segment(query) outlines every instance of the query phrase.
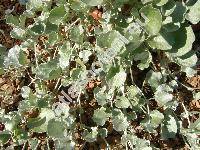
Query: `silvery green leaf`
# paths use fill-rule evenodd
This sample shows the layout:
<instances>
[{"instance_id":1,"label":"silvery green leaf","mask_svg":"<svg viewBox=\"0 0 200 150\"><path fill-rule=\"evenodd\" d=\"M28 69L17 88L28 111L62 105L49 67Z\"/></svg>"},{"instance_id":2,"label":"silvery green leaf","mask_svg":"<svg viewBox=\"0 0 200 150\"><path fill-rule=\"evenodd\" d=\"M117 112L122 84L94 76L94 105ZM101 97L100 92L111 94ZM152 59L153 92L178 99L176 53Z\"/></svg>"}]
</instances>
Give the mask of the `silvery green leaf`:
<instances>
[{"instance_id":1,"label":"silvery green leaf","mask_svg":"<svg viewBox=\"0 0 200 150\"><path fill-rule=\"evenodd\" d=\"M174 56L176 57L173 56L171 57L172 61L176 62L178 64L183 67L183 69L186 67L191 67L195 66L197 61L198 61L198 59L196 55L197 54L191 54L193 55L189 54L187 55L184 56L186 57L178 57Z\"/></svg>"},{"instance_id":2,"label":"silvery green leaf","mask_svg":"<svg viewBox=\"0 0 200 150\"><path fill-rule=\"evenodd\" d=\"M101 88L102 89L96 88L94 90L94 95L99 105L103 106L104 105L107 103L108 103L108 98L109 100L108 95L105 90L106 90L106 87L105 86Z\"/></svg>"},{"instance_id":3,"label":"silvery green leaf","mask_svg":"<svg viewBox=\"0 0 200 150\"><path fill-rule=\"evenodd\" d=\"M14 130L14 135L12 135L16 138L14 140L13 138L13 143L16 145L21 145L25 143L26 143L26 142L28 139L28 134L25 130L17 128Z\"/></svg>"},{"instance_id":4,"label":"silvery green leaf","mask_svg":"<svg viewBox=\"0 0 200 150\"><path fill-rule=\"evenodd\" d=\"M150 119L151 123L154 128L158 127L160 123L164 120L164 115L157 110L154 110L150 112Z\"/></svg>"},{"instance_id":5,"label":"silvery green leaf","mask_svg":"<svg viewBox=\"0 0 200 150\"><path fill-rule=\"evenodd\" d=\"M30 87L26 86L23 86L21 89L21 94L23 98L29 98L30 94L31 92L32 94L32 89L31 91Z\"/></svg>"},{"instance_id":6,"label":"silvery green leaf","mask_svg":"<svg viewBox=\"0 0 200 150\"><path fill-rule=\"evenodd\" d=\"M112 62L114 58L115 56L116 58L117 52L116 53L115 49L110 48L106 51L103 51L98 53L97 55L98 59L100 62L100 63L104 64L103 67L107 66L105 65L108 64L112 63ZM106 69L105 71L107 71ZM108 67L107 68L108 70Z\"/></svg>"},{"instance_id":7,"label":"silvery green leaf","mask_svg":"<svg viewBox=\"0 0 200 150\"><path fill-rule=\"evenodd\" d=\"M32 131L37 132L45 132L47 131L48 121L54 118L55 116L54 112L50 109L46 108L42 108L40 113L38 117L36 118L30 118L28 124L29 128L32 128Z\"/></svg>"},{"instance_id":8,"label":"silvery green leaf","mask_svg":"<svg viewBox=\"0 0 200 150\"><path fill-rule=\"evenodd\" d=\"M194 69L190 67L186 67L182 66L181 70L186 73L187 78L188 77L193 77L196 73L197 75L197 71Z\"/></svg>"},{"instance_id":9,"label":"silvery green leaf","mask_svg":"<svg viewBox=\"0 0 200 150\"><path fill-rule=\"evenodd\" d=\"M131 48L133 50L139 47L144 40L145 40L145 36L144 36L141 28L139 24L134 22L135 23L130 23L128 27L126 28L124 32L125 32L125 36L131 43L130 42Z\"/></svg>"},{"instance_id":10,"label":"silvery green leaf","mask_svg":"<svg viewBox=\"0 0 200 150\"><path fill-rule=\"evenodd\" d=\"M128 120L127 122L127 117L120 111L122 110L116 109L115 109L113 113L112 120L113 128L117 131L125 131L129 125Z\"/></svg>"},{"instance_id":11,"label":"silvery green leaf","mask_svg":"<svg viewBox=\"0 0 200 150\"><path fill-rule=\"evenodd\" d=\"M109 32L103 33L97 36L97 45L100 47L105 48L103 47L107 48L111 47L112 40L113 41L116 37L116 31L111 31Z\"/></svg>"},{"instance_id":12,"label":"silvery green leaf","mask_svg":"<svg viewBox=\"0 0 200 150\"><path fill-rule=\"evenodd\" d=\"M23 28L24 29L25 29L26 21L27 17L23 14L19 16L19 27Z\"/></svg>"},{"instance_id":13,"label":"silvery green leaf","mask_svg":"<svg viewBox=\"0 0 200 150\"><path fill-rule=\"evenodd\" d=\"M194 94L194 98L195 100L199 100L200 98L200 92L198 92Z\"/></svg>"},{"instance_id":14,"label":"silvery green leaf","mask_svg":"<svg viewBox=\"0 0 200 150\"><path fill-rule=\"evenodd\" d=\"M20 46L23 51L26 51L28 49L26 48L34 47L34 43L35 45L34 40L30 39L26 39L26 41L22 42Z\"/></svg>"},{"instance_id":15,"label":"silvery green leaf","mask_svg":"<svg viewBox=\"0 0 200 150\"><path fill-rule=\"evenodd\" d=\"M55 44L60 40L58 34L56 32L52 32L49 34L48 41L48 45L52 46L53 45Z\"/></svg>"},{"instance_id":16,"label":"silvery green leaf","mask_svg":"<svg viewBox=\"0 0 200 150\"><path fill-rule=\"evenodd\" d=\"M195 132L193 133L186 131L186 133L184 133L184 136L186 136L189 144L192 146L190 147L191 149L192 150L200 149L199 139L197 134Z\"/></svg>"},{"instance_id":17,"label":"silvery green leaf","mask_svg":"<svg viewBox=\"0 0 200 150\"><path fill-rule=\"evenodd\" d=\"M155 2L157 6L162 6L166 4L169 0L156 0Z\"/></svg>"},{"instance_id":18,"label":"silvery green leaf","mask_svg":"<svg viewBox=\"0 0 200 150\"><path fill-rule=\"evenodd\" d=\"M121 50L122 46L124 46L124 45L129 43L128 39L127 39L117 31L115 30L111 30L113 31L109 31L105 33L103 33L97 36L97 44L99 47L106 48L112 48L112 50L116 50L117 51Z\"/></svg>"},{"instance_id":19,"label":"silvery green leaf","mask_svg":"<svg viewBox=\"0 0 200 150\"><path fill-rule=\"evenodd\" d=\"M84 30L82 25L77 25L73 27L70 31L70 35L69 36L72 41L78 43L78 44L82 44L83 42L83 34Z\"/></svg>"},{"instance_id":20,"label":"silvery green leaf","mask_svg":"<svg viewBox=\"0 0 200 150\"><path fill-rule=\"evenodd\" d=\"M17 68L23 65L22 60L23 62L26 58L25 59L25 55L24 53L18 45L15 45L14 47L9 50L8 54L5 58L4 60L4 64L5 68L9 68L7 67L11 66L15 68Z\"/></svg>"},{"instance_id":21,"label":"silvery green leaf","mask_svg":"<svg viewBox=\"0 0 200 150\"><path fill-rule=\"evenodd\" d=\"M49 18L49 22L53 24L59 25L63 20L63 19L68 13L68 8L64 8L66 7L64 5L60 5L60 6L54 8L50 11Z\"/></svg>"},{"instance_id":22,"label":"silvery green leaf","mask_svg":"<svg viewBox=\"0 0 200 150\"><path fill-rule=\"evenodd\" d=\"M59 106L58 104L54 110L56 116L66 119L69 115L69 109L70 111L69 105L61 103L59 103Z\"/></svg>"},{"instance_id":23,"label":"silvery green leaf","mask_svg":"<svg viewBox=\"0 0 200 150\"><path fill-rule=\"evenodd\" d=\"M137 87L132 85L128 87L127 88L127 94L128 98L132 98L136 97L137 94L138 96L139 92L139 91Z\"/></svg>"},{"instance_id":24,"label":"silvery green leaf","mask_svg":"<svg viewBox=\"0 0 200 150\"><path fill-rule=\"evenodd\" d=\"M130 111L132 112L127 113L127 121L132 121L136 119L137 119L137 115L135 111Z\"/></svg>"},{"instance_id":25,"label":"silvery green leaf","mask_svg":"<svg viewBox=\"0 0 200 150\"><path fill-rule=\"evenodd\" d=\"M6 23L10 25L15 27L19 25L19 18L16 16L11 15L13 14L8 14L10 15L6 15Z\"/></svg>"},{"instance_id":26,"label":"silvery green leaf","mask_svg":"<svg viewBox=\"0 0 200 150\"><path fill-rule=\"evenodd\" d=\"M156 88L155 97L156 101L161 105L162 105L162 106L166 104L167 102L172 101L173 97L174 96L170 93L173 92L173 88L172 90L168 85L163 84L161 85Z\"/></svg>"},{"instance_id":27,"label":"silvery green leaf","mask_svg":"<svg viewBox=\"0 0 200 150\"><path fill-rule=\"evenodd\" d=\"M52 119L48 121L47 130L48 137L49 136L55 138L59 138L64 137L64 134L63 133L65 129L62 122L58 121L54 120L56 119Z\"/></svg>"},{"instance_id":28,"label":"silvery green leaf","mask_svg":"<svg viewBox=\"0 0 200 150\"><path fill-rule=\"evenodd\" d=\"M43 12L42 10L41 15L34 19L36 23L37 22L46 22L49 17L49 14L51 13L44 11Z\"/></svg>"},{"instance_id":29,"label":"silvery green leaf","mask_svg":"<svg viewBox=\"0 0 200 150\"><path fill-rule=\"evenodd\" d=\"M149 2L152 2L152 0L141 0L142 3L145 4Z\"/></svg>"},{"instance_id":30,"label":"silvery green leaf","mask_svg":"<svg viewBox=\"0 0 200 150\"><path fill-rule=\"evenodd\" d=\"M33 18L35 15L35 14L34 10L32 10L26 9L23 14L25 16L29 18Z\"/></svg>"},{"instance_id":31,"label":"silvery green leaf","mask_svg":"<svg viewBox=\"0 0 200 150\"><path fill-rule=\"evenodd\" d=\"M72 1L70 2L71 4L70 8L76 11L81 12L87 12L89 8L88 8L87 4L81 1Z\"/></svg>"},{"instance_id":32,"label":"silvery green leaf","mask_svg":"<svg viewBox=\"0 0 200 150\"><path fill-rule=\"evenodd\" d=\"M42 8L43 5L42 0L29 0L26 6L26 9L29 10L33 10L34 11Z\"/></svg>"},{"instance_id":33,"label":"silvery green leaf","mask_svg":"<svg viewBox=\"0 0 200 150\"><path fill-rule=\"evenodd\" d=\"M197 24L200 20L200 0L197 0L197 1L190 9L186 16L187 20L188 20L193 24Z\"/></svg>"},{"instance_id":34,"label":"silvery green leaf","mask_svg":"<svg viewBox=\"0 0 200 150\"><path fill-rule=\"evenodd\" d=\"M131 147L133 148L131 149L138 150L142 150L140 149L147 150L152 150L152 148L150 146L150 141L143 139L138 138L136 135L130 134L123 134L122 137L122 144L124 145L128 144L126 143L129 142Z\"/></svg>"},{"instance_id":35,"label":"silvery green leaf","mask_svg":"<svg viewBox=\"0 0 200 150\"><path fill-rule=\"evenodd\" d=\"M177 84L176 80L173 80L168 83L170 87L174 88L172 89L177 89L178 87L178 82Z\"/></svg>"},{"instance_id":36,"label":"silvery green leaf","mask_svg":"<svg viewBox=\"0 0 200 150\"><path fill-rule=\"evenodd\" d=\"M68 65L69 67L69 63L72 52L72 47L71 49L70 44L71 43L67 42L66 43L62 45L59 49L59 56L60 54L59 62L59 66L63 69L67 67Z\"/></svg>"},{"instance_id":37,"label":"silvery green leaf","mask_svg":"<svg viewBox=\"0 0 200 150\"><path fill-rule=\"evenodd\" d=\"M35 72L37 77L44 80L49 80L54 79L60 76L61 72L61 68L58 65L58 64L57 60L52 60L46 63L43 63L41 64L37 67Z\"/></svg>"},{"instance_id":38,"label":"silvery green leaf","mask_svg":"<svg viewBox=\"0 0 200 150\"><path fill-rule=\"evenodd\" d=\"M80 52L79 53L79 57L83 59L84 62L87 62L89 60L89 56L93 53L92 52L88 50L84 50Z\"/></svg>"},{"instance_id":39,"label":"silvery green leaf","mask_svg":"<svg viewBox=\"0 0 200 150\"><path fill-rule=\"evenodd\" d=\"M4 131L9 131L13 132L16 128L19 123L20 123L21 119L21 118L20 114L16 111L11 111L13 112L9 112L8 114L5 114L3 119L4 121L6 126L5 127L6 130Z\"/></svg>"},{"instance_id":40,"label":"silvery green leaf","mask_svg":"<svg viewBox=\"0 0 200 150\"><path fill-rule=\"evenodd\" d=\"M149 39L148 43L150 47L154 49L167 50L171 49L173 44L175 43L173 37L171 33L161 32L160 34L156 36Z\"/></svg>"},{"instance_id":41,"label":"silvery green leaf","mask_svg":"<svg viewBox=\"0 0 200 150\"><path fill-rule=\"evenodd\" d=\"M173 116L169 114L165 119L165 123L162 127L161 132L161 136L163 139L174 138L175 138L176 134L178 130L178 129L177 125L176 120Z\"/></svg>"},{"instance_id":42,"label":"silvery green leaf","mask_svg":"<svg viewBox=\"0 0 200 150\"><path fill-rule=\"evenodd\" d=\"M70 140L67 138L58 138L60 139L55 139L55 149L58 150L56 149L61 150L74 150L75 146L75 142L71 140Z\"/></svg>"},{"instance_id":43,"label":"silvery green leaf","mask_svg":"<svg viewBox=\"0 0 200 150\"><path fill-rule=\"evenodd\" d=\"M114 76L112 80L112 84L113 86L118 88L124 85L124 83L126 79L127 74L126 73L124 70L122 70Z\"/></svg>"},{"instance_id":44,"label":"silvery green leaf","mask_svg":"<svg viewBox=\"0 0 200 150\"><path fill-rule=\"evenodd\" d=\"M155 89L160 85L160 81L163 81L161 80L162 78L162 74L159 72L155 72L151 70L147 73L146 77L147 81L153 89Z\"/></svg>"},{"instance_id":45,"label":"silvery green leaf","mask_svg":"<svg viewBox=\"0 0 200 150\"><path fill-rule=\"evenodd\" d=\"M4 47L4 46L0 44L0 59L3 59L6 53L6 47Z\"/></svg>"},{"instance_id":46,"label":"silvery green leaf","mask_svg":"<svg viewBox=\"0 0 200 150\"><path fill-rule=\"evenodd\" d=\"M135 61L140 61L138 65L137 65L140 70L145 70L143 69L148 68L150 63L151 63L152 59L151 53L146 49L142 51L143 52L137 53L135 54L133 58L134 58ZM139 47L138 49L140 49Z\"/></svg>"},{"instance_id":47,"label":"silvery green leaf","mask_svg":"<svg viewBox=\"0 0 200 150\"><path fill-rule=\"evenodd\" d=\"M150 35L154 35L158 34L161 28L162 20L162 16L159 10L160 9L152 8L154 7L150 4L145 6L140 10L140 12L142 16L145 20L145 24L144 26L148 34L149 33Z\"/></svg>"},{"instance_id":48,"label":"silvery green leaf","mask_svg":"<svg viewBox=\"0 0 200 150\"><path fill-rule=\"evenodd\" d=\"M198 118L195 122L191 124L191 128L195 129L196 130L200 131L200 119Z\"/></svg>"},{"instance_id":49,"label":"silvery green leaf","mask_svg":"<svg viewBox=\"0 0 200 150\"><path fill-rule=\"evenodd\" d=\"M31 129L37 128L41 126L46 122L46 118L42 118L38 117L36 118L30 118L26 121L29 121L27 122L27 126L30 130ZM38 131L40 132L39 129Z\"/></svg>"},{"instance_id":50,"label":"silvery green leaf","mask_svg":"<svg viewBox=\"0 0 200 150\"><path fill-rule=\"evenodd\" d=\"M86 141L89 142L94 142L96 139L98 134L97 127L91 127L92 130L90 132L86 130L84 133L84 136L83 136Z\"/></svg>"},{"instance_id":51,"label":"silvery green leaf","mask_svg":"<svg viewBox=\"0 0 200 150\"><path fill-rule=\"evenodd\" d=\"M99 109L94 110L94 114L92 118L93 118L93 119L95 123L96 121L97 125L103 126L110 116L110 114L106 112L106 108L102 107Z\"/></svg>"},{"instance_id":52,"label":"silvery green leaf","mask_svg":"<svg viewBox=\"0 0 200 150\"><path fill-rule=\"evenodd\" d=\"M127 98L123 96L119 97L117 97L116 100L115 104L117 108L127 108L131 106L131 105L128 98Z\"/></svg>"},{"instance_id":53,"label":"silvery green leaf","mask_svg":"<svg viewBox=\"0 0 200 150\"><path fill-rule=\"evenodd\" d=\"M102 4L104 0L94 0L96 1L92 0L81 0L81 1L90 6L94 6L101 5Z\"/></svg>"},{"instance_id":54,"label":"silvery green leaf","mask_svg":"<svg viewBox=\"0 0 200 150\"><path fill-rule=\"evenodd\" d=\"M73 68L75 69L71 70L70 75L73 81L74 80L79 80L77 79L81 78L81 76L83 73L84 75L83 70L82 68Z\"/></svg>"},{"instance_id":55,"label":"silvery green leaf","mask_svg":"<svg viewBox=\"0 0 200 150\"><path fill-rule=\"evenodd\" d=\"M13 28L13 29L10 33L11 37L14 38L24 40L26 33L26 31L20 28Z\"/></svg>"}]
</instances>

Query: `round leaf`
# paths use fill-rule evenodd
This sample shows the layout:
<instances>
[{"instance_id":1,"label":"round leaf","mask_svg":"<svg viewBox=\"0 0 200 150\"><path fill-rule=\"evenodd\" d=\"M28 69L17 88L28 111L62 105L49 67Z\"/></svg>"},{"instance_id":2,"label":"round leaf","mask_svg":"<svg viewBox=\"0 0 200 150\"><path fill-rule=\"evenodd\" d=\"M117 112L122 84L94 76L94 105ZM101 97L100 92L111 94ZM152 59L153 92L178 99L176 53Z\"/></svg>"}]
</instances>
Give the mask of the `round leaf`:
<instances>
[{"instance_id":1,"label":"round leaf","mask_svg":"<svg viewBox=\"0 0 200 150\"><path fill-rule=\"evenodd\" d=\"M144 26L148 34L149 33L151 35L155 35L160 31L162 22L162 17L160 12L159 9L153 8L154 7L150 4L145 6L140 10L140 12L142 16L145 20L145 22Z\"/></svg>"},{"instance_id":2,"label":"round leaf","mask_svg":"<svg viewBox=\"0 0 200 150\"><path fill-rule=\"evenodd\" d=\"M67 13L64 5L60 5L62 6L56 7L50 11L49 18L50 23L58 25L61 23L64 17Z\"/></svg>"},{"instance_id":3,"label":"round leaf","mask_svg":"<svg viewBox=\"0 0 200 150\"><path fill-rule=\"evenodd\" d=\"M59 121L54 120L56 119L52 119L50 120L49 120L47 128L47 134L52 137L55 138L60 138L64 136L63 134L65 129L63 125L64 124Z\"/></svg>"}]
</instances>

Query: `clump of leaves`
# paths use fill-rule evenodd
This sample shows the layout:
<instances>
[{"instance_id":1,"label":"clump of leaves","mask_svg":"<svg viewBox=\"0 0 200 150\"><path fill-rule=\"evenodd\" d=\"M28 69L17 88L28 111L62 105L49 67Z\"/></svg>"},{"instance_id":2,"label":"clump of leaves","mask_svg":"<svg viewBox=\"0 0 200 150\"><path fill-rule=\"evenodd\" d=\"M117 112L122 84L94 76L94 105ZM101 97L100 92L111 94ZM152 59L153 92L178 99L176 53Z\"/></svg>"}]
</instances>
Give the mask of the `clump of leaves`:
<instances>
[{"instance_id":1,"label":"clump of leaves","mask_svg":"<svg viewBox=\"0 0 200 150\"><path fill-rule=\"evenodd\" d=\"M196 92L191 88L186 86L177 79L178 75L184 72L189 78L197 73L195 69L197 57L191 46L196 39L190 24L197 24L200 20L200 0L179 1L175 0L106 0L69 0L49 1L39 0L20 1L20 5L26 5L26 9L19 17L8 13L5 18L7 23L14 29L10 33L13 38L23 40L21 44L6 51L4 46L0 44L0 75L12 73L13 69L21 71L27 70L32 81L21 88L21 100L16 111L6 113L2 108L0 112L0 142L1 146L12 140L13 146L20 145L36 148L41 145L40 140L32 137L33 133L46 133L45 140L49 149L49 141L53 139L56 149L73 149L77 143L74 133L80 131L81 139L87 142L94 142L99 137L105 139L110 132L118 131L121 137L121 143L125 148L144 149L152 149L156 148L150 139L142 139L137 137L136 130L132 124L135 120L141 120L138 125L147 132L156 135L161 135L160 140L174 139L179 134L184 140L186 145L192 149L199 149L199 119L194 122L190 122L190 118L194 113L199 114L199 112L189 112L183 103L176 96L178 87L183 87ZM150 97L144 94L143 87L134 83L133 66L137 66L136 70L147 72L145 80L141 82L150 86L154 96ZM70 105L56 101L61 98L61 90L72 85L77 88L67 93L72 99ZM95 106L86 125L83 116L91 106ZM172 72L169 67L170 62L176 63L181 69L176 72ZM174 112L180 104L184 109L180 117ZM153 109L149 109L152 98L159 105ZM187 128L183 127L181 122L185 119L189 120ZM95 100L95 105L85 106L84 102L91 103ZM27 25L28 19L35 20ZM99 80L101 84L91 82ZM113 128L106 128L109 123ZM157 64L153 61L157 58Z\"/></svg>"}]
</instances>

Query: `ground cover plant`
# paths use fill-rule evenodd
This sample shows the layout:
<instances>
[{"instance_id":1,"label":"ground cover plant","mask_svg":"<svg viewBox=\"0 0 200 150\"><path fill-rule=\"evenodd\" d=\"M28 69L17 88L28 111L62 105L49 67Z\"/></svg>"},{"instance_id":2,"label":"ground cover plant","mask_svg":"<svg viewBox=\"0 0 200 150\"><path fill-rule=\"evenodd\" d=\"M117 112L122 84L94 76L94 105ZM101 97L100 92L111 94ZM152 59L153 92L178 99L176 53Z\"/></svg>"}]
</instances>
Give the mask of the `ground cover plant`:
<instances>
[{"instance_id":1,"label":"ground cover plant","mask_svg":"<svg viewBox=\"0 0 200 150\"><path fill-rule=\"evenodd\" d=\"M199 68L200 46L200 0L64 0L0 0L0 119L0 149L29 149L33 150L44 149L53 150L88 149L115 149L119 150L128 149L144 150L159 149L188 149L195 150L200 149L200 120L199 116L200 104L200 83Z\"/></svg>"}]
</instances>

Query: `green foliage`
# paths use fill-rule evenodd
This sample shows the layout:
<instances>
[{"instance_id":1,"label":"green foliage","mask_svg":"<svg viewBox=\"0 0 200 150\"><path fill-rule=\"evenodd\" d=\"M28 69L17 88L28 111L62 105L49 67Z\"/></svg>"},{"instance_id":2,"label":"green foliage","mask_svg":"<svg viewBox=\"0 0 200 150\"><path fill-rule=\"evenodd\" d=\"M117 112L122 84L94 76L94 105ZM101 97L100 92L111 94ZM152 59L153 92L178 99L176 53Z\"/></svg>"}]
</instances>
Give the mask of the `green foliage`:
<instances>
[{"instance_id":1,"label":"green foliage","mask_svg":"<svg viewBox=\"0 0 200 150\"><path fill-rule=\"evenodd\" d=\"M59 138L65 136L63 134L65 129L63 125L60 121L56 121L53 119L51 120L49 120L47 128L47 131L48 135L55 138Z\"/></svg>"},{"instance_id":2,"label":"green foliage","mask_svg":"<svg viewBox=\"0 0 200 150\"><path fill-rule=\"evenodd\" d=\"M140 12L142 16L145 20L145 24L144 26L146 30L146 32L150 35L154 35L158 34L161 28L162 18L161 14L159 10L155 8L153 8L153 6L149 4L149 5L144 6L140 11Z\"/></svg>"},{"instance_id":3,"label":"green foliage","mask_svg":"<svg viewBox=\"0 0 200 150\"><path fill-rule=\"evenodd\" d=\"M22 50L21 47L16 45L17 46L15 46L9 50L9 51L7 55L4 59L4 64L5 68L11 67L16 68L17 68L26 64L26 56Z\"/></svg>"},{"instance_id":4,"label":"green foliage","mask_svg":"<svg viewBox=\"0 0 200 150\"><path fill-rule=\"evenodd\" d=\"M191 6L189 11L186 17L191 23L196 24L200 21L200 10L199 12L200 8L200 1L198 0L197 1L194 5Z\"/></svg>"},{"instance_id":5,"label":"green foliage","mask_svg":"<svg viewBox=\"0 0 200 150\"><path fill-rule=\"evenodd\" d=\"M59 77L61 72L61 70L58 66L58 64L57 60L51 60L53 61L48 61L50 62L40 64L36 69L36 76L41 79L48 80L54 79Z\"/></svg>"},{"instance_id":6,"label":"green foliage","mask_svg":"<svg viewBox=\"0 0 200 150\"><path fill-rule=\"evenodd\" d=\"M170 114L167 114L166 119L165 117L164 125L162 125L162 130L161 135L163 139L174 138L175 138L176 134L178 131L178 127L175 117Z\"/></svg>"},{"instance_id":7,"label":"green foliage","mask_svg":"<svg viewBox=\"0 0 200 150\"><path fill-rule=\"evenodd\" d=\"M26 10L19 16L10 13L5 16L6 23L12 27L10 34L12 38L18 39L23 42L7 50L4 46L0 44L0 75L12 74L14 78L25 78L19 90L20 100L15 111L5 113L4 109L0 110L0 122L4 123L6 127L0 134L0 146L4 145L10 140L16 145L29 144L32 149L38 149L39 140L30 136L33 132L40 133L46 133L46 141L53 139L56 149L75 149L76 139L74 135L77 131L86 142L94 142L99 138L107 139L108 135L116 131L121 135L121 144L128 149L127 144L130 148L138 150L143 149L147 150L156 149L156 145L144 138L137 137L133 125L134 121L138 121L137 128L141 128L145 132L161 136L162 140L173 139L178 135L182 136L184 140L196 149L200 148L198 141L200 126L199 119L192 123L186 128L181 125L182 118L173 112L182 103L178 98L177 86L188 87L176 79L181 73L185 72L188 78L196 74L195 67L198 59L192 48L195 37L190 23L197 24L200 20L200 0L179 1L175 0L144 0L140 1L134 0L64 0L54 1L34 0L24 1L20 0L20 3L26 6ZM176 63L181 68L177 71L170 71L169 63ZM96 8L104 9L96 19L93 13ZM25 115L33 110L38 110L38 115L33 117ZM152 95L144 94L144 85L148 85ZM150 99L155 101L157 107L149 109ZM144 81L137 81L140 72L144 73ZM194 99L199 100L200 94L193 92ZM26 84L28 75L31 79L30 83ZM32 19L33 23L26 24L28 19ZM74 90L68 90L73 84ZM87 125L82 122L88 121ZM71 101L69 105L65 102ZM189 114L186 118L190 118Z\"/></svg>"},{"instance_id":8,"label":"green foliage","mask_svg":"<svg viewBox=\"0 0 200 150\"><path fill-rule=\"evenodd\" d=\"M103 107L94 111L93 119L97 124L98 125L103 126L108 119L109 115L110 117L109 113L106 113L106 109Z\"/></svg>"},{"instance_id":9,"label":"green foliage","mask_svg":"<svg viewBox=\"0 0 200 150\"><path fill-rule=\"evenodd\" d=\"M112 120L113 128L117 131L125 131L127 128L129 124L128 125L127 117L122 113L120 109L115 109L114 111L113 109L112 116Z\"/></svg>"},{"instance_id":10,"label":"green foliage","mask_svg":"<svg viewBox=\"0 0 200 150\"><path fill-rule=\"evenodd\" d=\"M62 6L56 7L50 11L49 17L48 20L49 18L50 23L58 25L61 23L66 14L67 14L66 9L64 5L60 5ZM67 10L68 12L68 9Z\"/></svg>"}]
</instances>

